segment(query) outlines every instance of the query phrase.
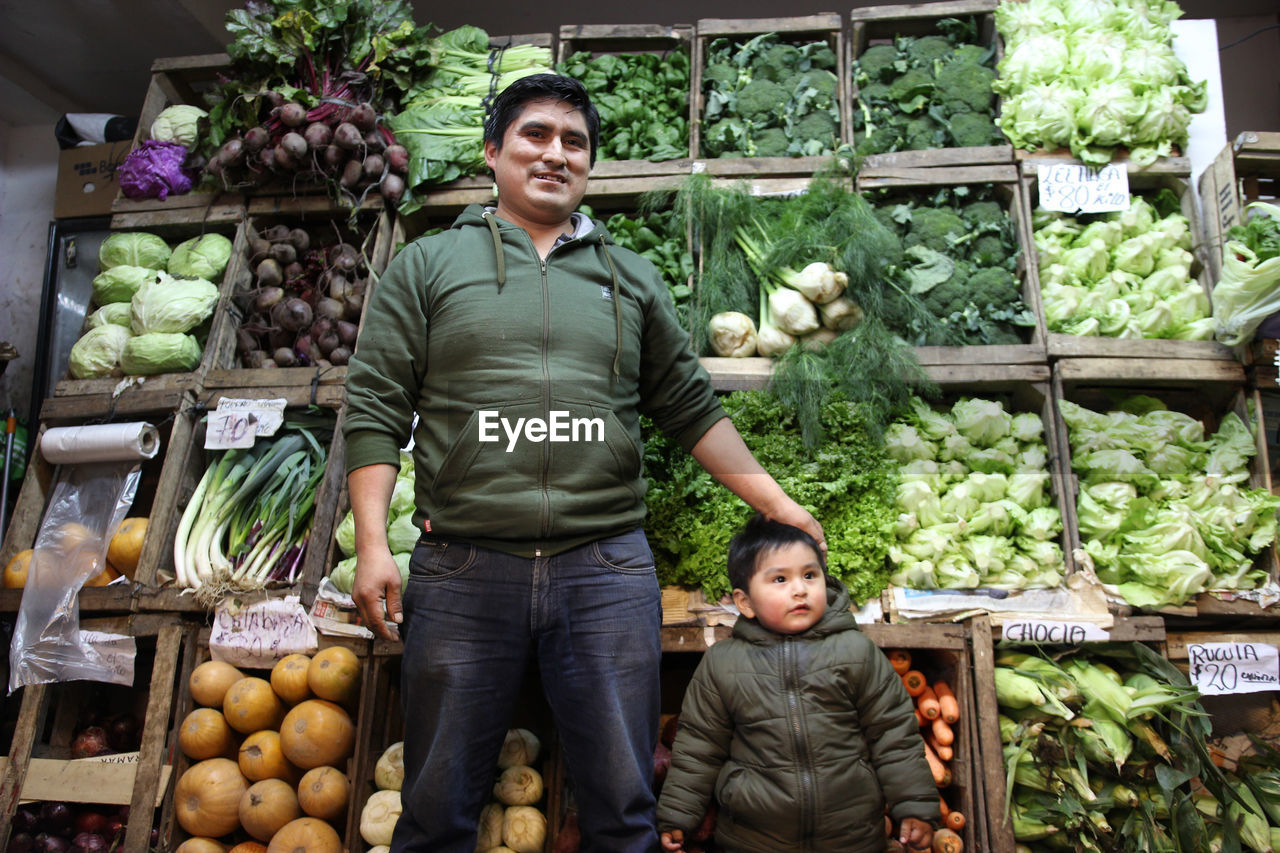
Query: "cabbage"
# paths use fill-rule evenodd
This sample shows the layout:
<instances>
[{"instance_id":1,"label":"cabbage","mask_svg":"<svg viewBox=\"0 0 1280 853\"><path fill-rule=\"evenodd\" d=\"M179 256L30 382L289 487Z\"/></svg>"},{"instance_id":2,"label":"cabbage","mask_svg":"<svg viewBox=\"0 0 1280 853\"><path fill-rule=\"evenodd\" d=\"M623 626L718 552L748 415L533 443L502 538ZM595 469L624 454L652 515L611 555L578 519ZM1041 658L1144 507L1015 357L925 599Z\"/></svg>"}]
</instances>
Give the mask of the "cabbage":
<instances>
[{"instance_id":1,"label":"cabbage","mask_svg":"<svg viewBox=\"0 0 1280 853\"><path fill-rule=\"evenodd\" d=\"M334 538L336 543L344 555L351 556L355 555L355 529L354 514L349 510L335 530Z\"/></svg>"},{"instance_id":2,"label":"cabbage","mask_svg":"<svg viewBox=\"0 0 1280 853\"><path fill-rule=\"evenodd\" d=\"M122 352L132 337L128 328L115 324L105 324L89 330L74 343L70 351L69 368L71 376L77 379L96 378L120 374L120 364Z\"/></svg>"},{"instance_id":3,"label":"cabbage","mask_svg":"<svg viewBox=\"0 0 1280 853\"><path fill-rule=\"evenodd\" d=\"M90 314L86 319L86 328L91 329L108 324L116 324L130 329L131 323L131 304L127 301L122 302L114 302L106 304Z\"/></svg>"},{"instance_id":4,"label":"cabbage","mask_svg":"<svg viewBox=\"0 0 1280 853\"><path fill-rule=\"evenodd\" d=\"M398 516L388 525L387 532L389 550L394 554L408 552L412 552L419 537L419 528L414 524L412 514Z\"/></svg>"},{"instance_id":5,"label":"cabbage","mask_svg":"<svg viewBox=\"0 0 1280 853\"><path fill-rule=\"evenodd\" d=\"M143 267L125 265L112 267L99 273L92 281L92 297L95 304L102 306L114 303L129 303L135 294L144 284L155 280L159 274L156 270Z\"/></svg>"},{"instance_id":6,"label":"cabbage","mask_svg":"<svg viewBox=\"0 0 1280 853\"><path fill-rule=\"evenodd\" d=\"M165 271L171 254L170 247L163 239L156 235L145 232L123 232L110 235L99 247L99 262L100 270L105 271L114 267L126 265Z\"/></svg>"},{"instance_id":7,"label":"cabbage","mask_svg":"<svg viewBox=\"0 0 1280 853\"><path fill-rule=\"evenodd\" d=\"M338 562L328 576L330 581L340 592L350 595L353 587L357 558L352 556Z\"/></svg>"},{"instance_id":8,"label":"cabbage","mask_svg":"<svg viewBox=\"0 0 1280 853\"><path fill-rule=\"evenodd\" d=\"M161 272L156 282L145 283L133 296L131 302L131 326L134 333L140 335L151 333L182 333L193 329L211 315L218 301L218 288L210 282L200 279L177 279Z\"/></svg>"},{"instance_id":9,"label":"cabbage","mask_svg":"<svg viewBox=\"0 0 1280 853\"><path fill-rule=\"evenodd\" d=\"M150 130L150 138L159 142L176 143L191 149L195 147L199 138L198 134L199 122L209 114L198 107L187 105L175 105L163 109L152 123Z\"/></svg>"},{"instance_id":10,"label":"cabbage","mask_svg":"<svg viewBox=\"0 0 1280 853\"><path fill-rule=\"evenodd\" d=\"M220 280L228 262L233 249L232 241L220 234L210 233L186 241L175 247L168 264L168 271L171 275L189 278L197 278L213 281Z\"/></svg>"},{"instance_id":11,"label":"cabbage","mask_svg":"<svg viewBox=\"0 0 1280 853\"><path fill-rule=\"evenodd\" d=\"M200 362L201 348L197 340L190 335L179 333L149 333L129 338L119 359L125 375L149 375L173 372L185 372L194 369Z\"/></svg>"},{"instance_id":12,"label":"cabbage","mask_svg":"<svg viewBox=\"0 0 1280 853\"><path fill-rule=\"evenodd\" d=\"M167 143L148 140L129 153L117 170L118 181L122 192L128 198L154 198L163 201L171 194L182 194L190 191L193 185L193 178L184 167L188 151L186 147L176 143Z\"/></svg>"}]
</instances>

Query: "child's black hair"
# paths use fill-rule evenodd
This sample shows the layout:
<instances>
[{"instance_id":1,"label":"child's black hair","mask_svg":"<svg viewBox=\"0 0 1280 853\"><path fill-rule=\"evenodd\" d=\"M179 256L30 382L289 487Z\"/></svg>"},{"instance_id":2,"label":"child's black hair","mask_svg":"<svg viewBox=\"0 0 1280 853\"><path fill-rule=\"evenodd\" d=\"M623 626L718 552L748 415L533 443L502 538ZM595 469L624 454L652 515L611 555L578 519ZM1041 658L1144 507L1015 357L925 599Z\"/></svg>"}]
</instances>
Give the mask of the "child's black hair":
<instances>
[{"instance_id":1,"label":"child's black hair","mask_svg":"<svg viewBox=\"0 0 1280 853\"><path fill-rule=\"evenodd\" d=\"M825 573L825 558L821 549L812 536L800 528L767 519L757 512L730 541L728 552L728 572L731 588L746 591L750 580L759 568L759 558L761 554L795 543L804 543L815 553L819 565Z\"/></svg>"}]
</instances>

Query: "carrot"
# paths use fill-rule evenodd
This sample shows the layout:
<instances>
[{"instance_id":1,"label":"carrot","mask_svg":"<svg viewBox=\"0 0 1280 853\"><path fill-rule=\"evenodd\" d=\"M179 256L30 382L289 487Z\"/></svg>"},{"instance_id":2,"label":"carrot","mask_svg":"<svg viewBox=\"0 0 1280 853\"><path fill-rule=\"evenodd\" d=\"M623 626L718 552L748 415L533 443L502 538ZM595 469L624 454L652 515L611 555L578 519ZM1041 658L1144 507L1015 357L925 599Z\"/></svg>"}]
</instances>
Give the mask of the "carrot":
<instances>
[{"instance_id":1,"label":"carrot","mask_svg":"<svg viewBox=\"0 0 1280 853\"><path fill-rule=\"evenodd\" d=\"M951 783L951 772L935 751L931 748L927 742L923 742L924 744L925 756L930 768L931 773L937 787L945 787Z\"/></svg>"},{"instance_id":2,"label":"carrot","mask_svg":"<svg viewBox=\"0 0 1280 853\"><path fill-rule=\"evenodd\" d=\"M933 838L932 853L963 853L964 847L963 841L957 833L947 828L942 828L935 831Z\"/></svg>"},{"instance_id":3,"label":"carrot","mask_svg":"<svg viewBox=\"0 0 1280 853\"><path fill-rule=\"evenodd\" d=\"M927 686L927 682L923 673L915 670L909 670L901 675L902 680L908 694L913 697L917 697Z\"/></svg>"},{"instance_id":4,"label":"carrot","mask_svg":"<svg viewBox=\"0 0 1280 853\"><path fill-rule=\"evenodd\" d=\"M912 707L919 727L923 728L929 725L929 721L924 718L918 707Z\"/></svg>"},{"instance_id":5,"label":"carrot","mask_svg":"<svg viewBox=\"0 0 1280 853\"><path fill-rule=\"evenodd\" d=\"M897 674L902 675L909 671L911 667L912 657L909 651L902 649L895 649L887 652L887 656L893 668Z\"/></svg>"},{"instance_id":6,"label":"carrot","mask_svg":"<svg viewBox=\"0 0 1280 853\"><path fill-rule=\"evenodd\" d=\"M947 746L951 746L954 742L954 733L951 727L943 718L940 717L931 721L931 730L937 742L942 745Z\"/></svg>"},{"instance_id":7,"label":"carrot","mask_svg":"<svg viewBox=\"0 0 1280 853\"><path fill-rule=\"evenodd\" d=\"M929 746L933 749L940 759L946 762L950 762L954 757L954 750L952 746L939 744L930 732L926 739Z\"/></svg>"},{"instance_id":8,"label":"carrot","mask_svg":"<svg viewBox=\"0 0 1280 853\"><path fill-rule=\"evenodd\" d=\"M893 834L893 822L891 818L886 813L885 820L885 831L886 837L891 837Z\"/></svg>"},{"instance_id":9,"label":"carrot","mask_svg":"<svg viewBox=\"0 0 1280 853\"><path fill-rule=\"evenodd\" d=\"M944 827L959 833L965 825L966 821L964 814L959 811L952 811L944 816Z\"/></svg>"},{"instance_id":10,"label":"carrot","mask_svg":"<svg viewBox=\"0 0 1280 853\"><path fill-rule=\"evenodd\" d=\"M958 702L953 692L945 681L938 679L933 685L933 689L939 701L942 719L951 724L955 724L960 718L960 712Z\"/></svg>"},{"instance_id":11,"label":"carrot","mask_svg":"<svg viewBox=\"0 0 1280 853\"><path fill-rule=\"evenodd\" d=\"M940 704L936 694L932 688L926 685L922 691L916 697L916 702L923 716L929 720L934 720L939 718L941 713Z\"/></svg>"},{"instance_id":12,"label":"carrot","mask_svg":"<svg viewBox=\"0 0 1280 853\"><path fill-rule=\"evenodd\" d=\"M945 797L939 796L939 806L940 812L945 821L946 816L950 813L951 810L948 803L946 802Z\"/></svg>"}]
</instances>

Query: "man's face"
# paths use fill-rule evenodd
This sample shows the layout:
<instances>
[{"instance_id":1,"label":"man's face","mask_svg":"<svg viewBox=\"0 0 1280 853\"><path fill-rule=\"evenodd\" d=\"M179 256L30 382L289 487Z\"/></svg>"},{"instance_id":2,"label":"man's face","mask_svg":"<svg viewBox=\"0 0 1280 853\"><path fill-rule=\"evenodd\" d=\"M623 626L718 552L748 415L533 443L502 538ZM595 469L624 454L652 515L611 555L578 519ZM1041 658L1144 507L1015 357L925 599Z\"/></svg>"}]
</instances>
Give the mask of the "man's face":
<instances>
[{"instance_id":1,"label":"man's face","mask_svg":"<svg viewBox=\"0 0 1280 853\"><path fill-rule=\"evenodd\" d=\"M590 163L589 138L585 119L580 111L566 102L550 99L527 102L522 112L506 129L501 149L492 142L485 142L485 160L494 173L499 192L499 216L549 226L563 224L579 205L585 193Z\"/></svg>"}]
</instances>

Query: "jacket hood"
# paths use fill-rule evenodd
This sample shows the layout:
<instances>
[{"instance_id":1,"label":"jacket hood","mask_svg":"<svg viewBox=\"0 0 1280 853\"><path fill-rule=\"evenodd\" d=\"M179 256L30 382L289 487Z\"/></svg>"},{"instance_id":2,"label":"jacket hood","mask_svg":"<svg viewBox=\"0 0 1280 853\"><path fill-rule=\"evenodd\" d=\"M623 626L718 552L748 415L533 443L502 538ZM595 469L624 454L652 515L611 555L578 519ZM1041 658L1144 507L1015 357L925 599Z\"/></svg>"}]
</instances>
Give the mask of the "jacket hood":
<instances>
[{"instance_id":1,"label":"jacket hood","mask_svg":"<svg viewBox=\"0 0 1280 853\"><path fill-rule=\"evenodd\" d=\"M859 629L855 617L850 609L851 601L847 589L842 581L826 572L827 608L820 620L806 631L792 636L798 639L818 639L839 632ZM781 642L785 637L765 628L754 618L739 616L734 626L733 636L758 645L773 645Z\"/></svg>"}]
</instances>

